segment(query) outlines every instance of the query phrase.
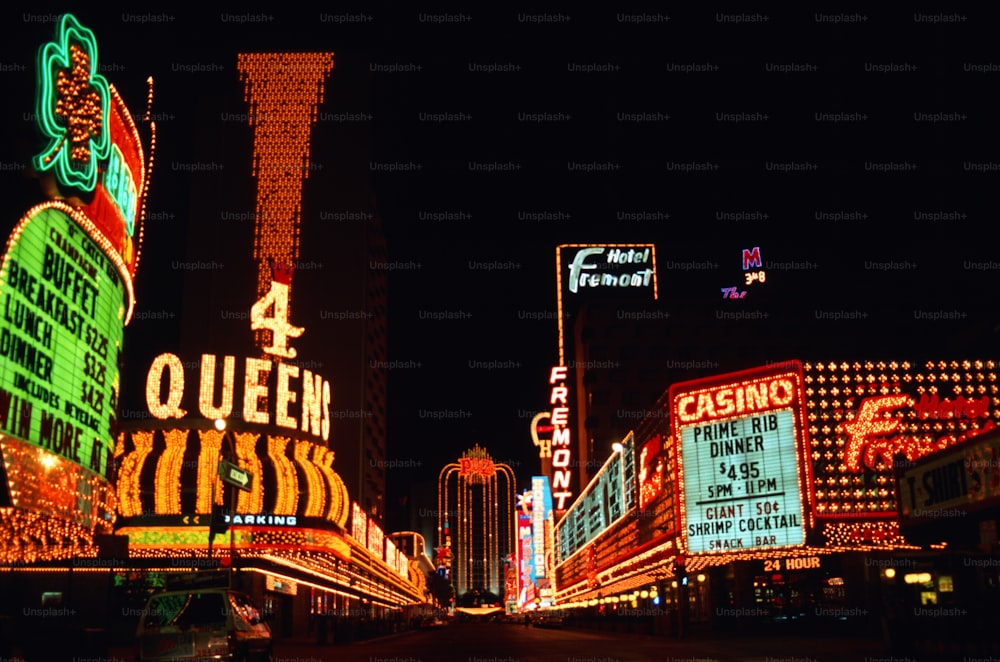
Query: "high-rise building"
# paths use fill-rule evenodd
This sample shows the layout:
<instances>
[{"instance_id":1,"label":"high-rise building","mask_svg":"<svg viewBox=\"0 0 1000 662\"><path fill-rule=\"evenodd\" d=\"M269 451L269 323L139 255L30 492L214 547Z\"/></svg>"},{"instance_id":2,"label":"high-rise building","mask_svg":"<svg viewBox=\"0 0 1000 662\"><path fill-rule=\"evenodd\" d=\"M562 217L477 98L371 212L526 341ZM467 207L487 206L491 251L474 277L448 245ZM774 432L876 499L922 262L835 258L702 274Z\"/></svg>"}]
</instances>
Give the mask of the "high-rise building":
<instances>
[{"instance_id":1,"label":"high-rise building","mask_svg":"<svg viewBox=\"0 0 1000 662\"><path fill-rule=\"evenodd\" d=\"M260 594L288 625L282 633L290 635L306 615L337 613L389 618L402 605L421 603L425 597L402 554L384 534L386 445L387 249L381 222L368 188L364 131L347 130L326 119L324 89L334 65L332 53L244 53L236 58L245 112L199 115L195 129L204 139L197 142L190 167L178 160L173 169L191 173L185 254L154 265L183 292L177 313L154 300L147 304L157 313L135 331L142 349L128 363L129 394L115 456L118 461L117 492L122 507L119 532L130 536L129 555L142 559L193 558L210 567L220 559L256 573L247 589ZM276 593L266 581L277 572L296 592ZM229 96L201 100L226 105Z\"/></svg>"},{"instance_id":2,"label":"high-rise building","mask_svg":"<svg viewBox=\"0 0 1000 662\"><path fill-rule=\"evenodd\" d=\"M449 577L460 606L493 606L504 600L506 576L505 560L515 549L515 526L514 522L516 479L512 469L506 464L494 462L489 453L477 445L462 454L458 461L447 465L440 471L438 489L438 525L437 536L439 561L449 565Z\"/></svg>"},{"instance_id":3,"label":"high-rise building","mask_svg":"<svg viewBox=\"0 0 1000 662\"><path fill-rule=\"evenodd\" d=\"M363 324L365 358L363 396L364 410L372 415L363 418L362 447L358 500L368 513L385 525L386 496L387 390L388 343L387 338L387 295L388 277L386 269L376 268L388 261L385 236L381 217L373 206L372 218L365 225L367 252L369 263L364 271L364 315Z\"/></svg>"}]
</instances>

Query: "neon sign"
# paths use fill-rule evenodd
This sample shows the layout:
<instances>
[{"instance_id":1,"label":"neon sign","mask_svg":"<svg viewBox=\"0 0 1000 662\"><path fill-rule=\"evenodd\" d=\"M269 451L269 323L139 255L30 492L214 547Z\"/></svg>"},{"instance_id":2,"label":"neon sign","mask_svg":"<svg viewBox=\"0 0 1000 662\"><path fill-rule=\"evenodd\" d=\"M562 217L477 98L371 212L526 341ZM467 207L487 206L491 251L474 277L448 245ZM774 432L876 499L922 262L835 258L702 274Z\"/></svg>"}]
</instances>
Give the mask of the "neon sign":
<instances>
[{"instance_id":1,"label":"neon sign","mask_svg":"<svg viewBox=\"0 0 1000 662\"><path fill-rule=\"evenodd\" d=\"M122 277L114 264L71 216L72 209L62 203L50 202L29 213L12 233L0 272L0 415L0 429L105 476L111 450L119 388L118 355L122 348L125 288Z\"/></svg>"},{"instance_id":2,"label":"neon sign","mask_svg":"<svg viewBox=\"0 0 1000 662\"><path fill-rule=\"evenodd\" d=\"M762 262L759 245L749 249L742 249L742 267L745 272L744 277L746 286L748 286L756 282L764 283L766 279L766 272L762 269L755 271L749 271L752 267L762 268ZM745 297L748 291L739 289L734 286L730 286L721 288L723 299L741 299Z\"/></svg>"},{"instance_id":3,"label":"neon sign","mask_svg":"<svg viewBox=\"0 0 1000 662\"><path fill-rule=\"evenodd\" d=\"M655 244L561 244L556 247L556 289L559 356L559 364L565 363L564 312L566 300L571 299L580 300L582 291L634 298L651 293L653 301L658 298ZM566 268L563 267L565 251L576 250Z\"/></svg>"},{"instance_id":4,"label":"neon sign","mask_svg":"<svg viewBox=\"0 0 1000 662\"><path fill-rule=\"evenodd\" d=\"M559 544L558 558L561 563L596 539L599 535L620 520L634 508L635 496L634 434L630 432L621 442L622 450L612 454L585 488L581 491L580 496L556 525Z\"/></svg>"},{"instance_id":5,"label":"neon sign","mask_svg":"<svg viewBox=\"0 0 1000 662\"><path fill-rule=\"evenodd\" d=\"M645 508L662 490L664 467L661 451L661 438L658 433L642 446L639 458L639 508Z\"/></svg>"},{"instance_id":6,"label":"neon sign","mask_svg":"<svg viewBox=\"0 0 1000 662\"><path fill-rule=\"evenodd\" d=\"M319 375L291 364L249 357L243 360L242 419L248 423L276 426L308 433L328 441L331 423L330 414L331 392L330 382ZM251 329L266 328L272 330L272 344L264 350L281 357L292 358L296 355L294 348L287 347L287 338L300 336L304 329L290 326L287 321L287 302L292 268L274 264L275 279L268 293L252 305L251 312ZM158 419L183 418L188 412L181 407L184 397L185 384L184 365L178 356L165 352L154 359L147 374L146 389L147 406L151 415ZM200 415L209 419L226 419L234 412L236 356L224 356L220 389L216 386L217 356L205 353L201 358L199 378L198 407ZM161 397L164 373L168 384L166 401ZM299 380L301 375L299 389L293 389L293 380ZM297 417L288 407L297 403ZM268 379L273 369L277 379ZM271 317L265 316L268 309L272 310Z\"/></svg>"},{"instance_id":7,"label":"neon sign","mask_svg":"<svg viewBox=\"0 0 1000 662\"><path fill-rule=\"evenodd\" d=\"M461 457L459 460L459 471L460 475L476 475L484 478L492 476L496 473L495 465L491 459L487 457L483 458L471 457Z\"/></svg>"},{"instance_id":8,"label":"neon sign","mask_svg":"<svg viewBox=\"0 0 1000 662\"><path fill-rule=\"evenodd\" d=\"M384 546L385 538L384 533L377 523L369 519L367 526L367 535L366 548L377 558L382 558L384 553Z\"/></svg>"},{"instance_id":9,"label":"neon sign","mask_svg":"<svg viewBox=\"0 0 1000 662\"><path fill-rule=\"evenodd\" d=\"M311 127L316 121L318 105L322 103L325 82L334 65L333 53L239 53L237 66L250 110L249 119L254 131L252 173L258 180L256 201L253 258L258 261L258 294L263 296L263 307L274 306L274 313L270 321L261 315L255 317L254 329L269 329L273 335L271 345L264 350L281 356L280 349L284 347L282 333L296 338L297 328L287 324L283 306L287 306L287 294L275 291L274 281L282 281L274 277L267 263L293 264L299 257L301 205L303 181L309 174L309 143ZM256 342L263 348L263 336L259 335ZM294 358L294 350L290 350L284 358Z\"/></svg>"},{"instance_id":10,"label":"neon sign","mask_svg":"<svg viewBox=\"0 0 1000 662\"><path fill-rule=\"evenodd\" d=\"M762 268L762 262L759 245L751 249L743 249L742 258L742 265L745 272L745 285L749 286L755 282L763 283L766 279L766 273ZM758 267L759 271L748 271L754 267Z\"/></svg>"},{"instance_id":11,"label":"neon sign","mask_svg":"<svg viewBox=\"0 0 1000 662\"><path fill-rule=\"evenodd\" d=\"M681 511L687 549L690 553L722 553L744 550L780 548L804 545L808 523L805 498L808 476L801 418L802 380L797 362L793 372L783 366L752 370L674 385L670 395L679 448L678 472L683 498Z\"/></svg>"},{"instance_id":12,"label":"neon sign","mask_svg":"<svg viewBox=\"0 0 1000 662\"><path fill-rule=\"evenodd\" d=\"M752 249L743 249L742 254L742 267L745 272L752 267L761 267L762 265L760 250L759 246Z\"/></svg>"},{"instance_id":13,"label":"neon sign","mask_svg":"<svg viewBox=\"0 0 1000 662\"><path fill-rule=\"evenodd\" d=\"M591 247L579 249L569 267L569 279L568 288L571 293L576 293L582 288L616 287L620 288L629 287L651 287L654 270L652 266L652 248L648 247L638 250L631 248L624 250L620 248ZM624 265L651 265L644 269L621 273L617 270L609 270L609 266ZM591 256L604 255L606 250L605 271L597 271L598 265L585 261Z\"/></svg>"},{"instance_id":14,"label":"neon sign","mask_svg":"<svg viewBox=\"0 0 1000 662\"><path fill-rule=\"evenodd\" d=\"M547 476L533 476L532 481L532 509L531 513L532 523L532 578L536 583L547 576L546 560L548 551L545 542L545 524L552 509L552 495L550 491Z\"/></svg>"},{"instance_id":15,"label":"neon sign","mask_svg":"<svg viewBox=\"0 0 1000 662\"><path fill-rule=\"evenodd\" d=\"M883 546L903 541L899 532L894 460L901 454L911 463L992 430L1000 423L1000 410L994 404L998 395L996 361L986 360L949 360L916 364L904 361L826 362L803 365L814 481L810 490L815 512L831 545L852 545L860 541Z\"/></svg>"},{"instance_id":16,"label":"neon sign","mask_svg":"<svg viewBox=\"0 0 1000 662\"><path fill-rule=\"evenodd\" d=\"M234 525L257 526L297 526L297 517L293 515L284 516L280 515L261 515L263 514L251 515L235 514L231 516L225 513L224 518L225 523Z\"/></svg>"},{"instance_id":17,"label":"neon sign","mask_svg":"<svg viewBox=\"0 0 1000 662\"><path fill-rule=\"evenodd\" d=\"M562 510L566 508L566 500L573 495L570 485L572 472L570 468L571 462L569 419L568 394L568 389L565 385L567 369L564 365L551 368L549 382L552 386L550 394L550 404L557 405L552 410L550 417L553 428L553 434L551 442L552 452L553 481L552 486L553 492L552 496L556 501L556 510Z\"/></svg>"},{"instance_id":18,"label":"neon sign","mask_svg":"<svg viewBox=\"0 0 1000 662\"><path fill-rule=\"evenodd\" d=\"M791 404L796 396L796 382L790 377L782 376L752 382L731 384L684 394L677 400L675 411L681 423L690 424L733 415L743 415Z\"/></svg>"},{"instance_id":19,"label":"neon sign","mask_svg":"<svg viewBox=\"0 0 1000 662\"><path fill-rule=\"evenodd\" d=\"M98 181L98 163L108 157L111 144L108 128L110 90L107 80L98 73L97 42L92 31L81 26L72 15L66 14L60 19L56 41L43 45L38 54L38 90L36 109L39 128L49 141L43 151L34 158L33 165L40 173L52 169L60 183L87 192L93 191Z\"/></svg>"},{"instance_id":20,"label":"neon sign","mask_svg":"<svg viewBox=\"0 0 1000 662\"><path fill-rule=\"evenodd\" d=\"M533 443L539 450L539 459L552 458L552 441L551 437L543 438L540 435L544 433L551 433L554 428L551 423L542 425L541 421L551 418L551 412L539 412L533 418L530 425L530 430Z\"/></svg>"},{"instance_id":21,"label":"neon sign","mask_svg":"<svg viewBox=\"0 0 1000 662\"><path fill-rule=\"evenodd\" d=\"M131 236L134 232L134 228L138 201L138 191L135 179L122 152L118 146L113 144L111 150L104 185L126 223L127 234Z\"/></svg>"},{"instance_id":22,"label":"neon sign","mask_svg":"<svg viewBox=\"0 0 1000 662\"><path fill-rule=\"evenodd\" d=\"M300 337L304 333L304 328L291 325L288 319L289 300L291 279L294 267L272 262L273 277L270 288L267 293L253 304L250 314L251 330L270 330L272 339L270 345L262 348L264 352L288 359L297 357L297 351L287 345L288 339ZM269 309L271 314L266 314Z\"/></svg>"},{"instance_id":23,"label":"neon sign","mask_svg":"<svg viewBox=\"0 0 1000 662\"><path fill-rule=\"evenodd\" d=\"M198 410L201 417L209 419L228 418L233 413L237 382L242 384L242 417L245 422L264 425L273 425L310 434L328 442L331 422L330 414L331 390L329 381L307 369L300 370L298 366L249 357L242 359L242 380L236 381L236 356L223 356L221 386L216 380L218 357L213 354L202 354L199 373ZM182 407L186 393L185 367L180 358L172 353L164 353L155 357L147 373L146 400L150 415L158 419L184 418L189 412ZM275 380L267 379L272 370L278 374ZM162 396L164 377L166 377L166 398ZM297 412L289 410L291 404L298 404Z\"/></svg>"},{"instance_id":24,"label":"neon sign","mask_svg":"<svg viewBox=\"0 0 1000 662\"><path fill-rule=\"evenodd\" d=\"M368 540L367 533L367 529L368 519L366 514L359 504L352 502L351 511L351 536L361 544L366 545Z\"/></svg>"},{"instance_id":25,"label":"neon sign","mask_svg":"<svg viewBox=\"0 0 1000 662\"><path fill-rule=\"evenodd\" d=\"M866 468L876 468L880 462L885 466L892 467L894 455L902 454L911 462L937 451L942 450L968 438L986 432L994 427L993 421L989 419L989 397L965 399L962 395L954 400L923 394L919 402L907 394L898 394L863 398L854 420L842 423L839 427L846 435L848 440L844 453L844 465L850 471L859 472ZM938 419L986 419L982 426L966 433L912 437L901 433L903 420L893 415L894 411L909 407L919 420Z\"/></svg>"}]
</instances>

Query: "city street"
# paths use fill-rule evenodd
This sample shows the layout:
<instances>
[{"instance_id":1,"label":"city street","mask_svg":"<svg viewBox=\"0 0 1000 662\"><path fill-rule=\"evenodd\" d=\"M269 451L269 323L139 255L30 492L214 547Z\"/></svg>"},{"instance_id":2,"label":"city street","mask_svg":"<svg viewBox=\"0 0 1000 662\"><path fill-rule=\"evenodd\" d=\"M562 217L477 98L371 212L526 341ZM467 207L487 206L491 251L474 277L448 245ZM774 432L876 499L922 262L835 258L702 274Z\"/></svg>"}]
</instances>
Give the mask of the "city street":
<instances>
[{"instance_id":1,"label":"city street","mask_svg":"<svg viewBox=\"0 0 1000 662\"><path fill-rule=\"evenodd\" d=\"M875 662L880 659L891 659L880 640L848 637L757 637L744 635L725 637L697 634L683 640L625 633L599 632L570 629L548 629L493 622L457 623L434 629L409 631L399 634L355 643L318 645L311 642L279 642L275 649L275 662L317 662L329 660L343 660L353 662L616 662L717 660L807 662ZM109 662L131 661L129 648L116 648L109 651ZM948 657L921 656L914 658L910 660L942 660Z\"/></svg>"},{"instance_id":2,"label":"city street","mask_svg":"<svg viewBox=\"0 0 1000 662\"><path fill-rule=\"evenodd\" d=\"M278 662L304 658L316 660L345 659L372 662L386 661L525 662L559 660L569 662L618 662L699 659L726 660L757 660L776 659L858 661L882 654L881 642L868 640L786 639L738 638L728 639L700 636L685 640L620 633L583 631L572 629L547 629L495 623L452 624L437 630L412 632L393 637L340 647L284 646L277 653Z\"/></svg>"},{"instance_id":3,"label":"city street","mask_svg":"<svg viewBox=\"0 0 1000 662\"><path fill-rule=\"evenodd\" d=\"M89 3L71 14L27 5L7 11L0 51L5 97L0 163L4 244L0 273L0 662L256 662L439 662L700 662L1000 662L1000 258L991 240L1000 170L1000 107L989 94L1000 73L993 9L738 9L683 2L658 10L568 3L558 13L510 2L448 10L392 2L348 7L274 2L264 11L170 3Z\"/></svg>"}]
</instances>

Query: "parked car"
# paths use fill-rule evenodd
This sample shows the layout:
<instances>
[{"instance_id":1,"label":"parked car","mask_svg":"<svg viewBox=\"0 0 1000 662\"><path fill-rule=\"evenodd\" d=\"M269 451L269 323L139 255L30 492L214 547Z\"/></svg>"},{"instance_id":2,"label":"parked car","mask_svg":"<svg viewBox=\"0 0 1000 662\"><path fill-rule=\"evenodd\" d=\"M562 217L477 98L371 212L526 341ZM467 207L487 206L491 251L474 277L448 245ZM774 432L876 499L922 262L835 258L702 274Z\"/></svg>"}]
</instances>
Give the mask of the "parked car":
<instances>
[{"instance_id":1,"label":"parked car","mask_svg":"<svg viewBox=\"0 0 1000 662\"><path fill-rule=\"evenodd\" d=\"M136 635L136 659L141 662L165 660L209 659L230 662L270 662L272 658L272 634L261 613L246 594L229 588L190 588L164 591L150 597L142 614Z\"/></svg>"}]
</instances>

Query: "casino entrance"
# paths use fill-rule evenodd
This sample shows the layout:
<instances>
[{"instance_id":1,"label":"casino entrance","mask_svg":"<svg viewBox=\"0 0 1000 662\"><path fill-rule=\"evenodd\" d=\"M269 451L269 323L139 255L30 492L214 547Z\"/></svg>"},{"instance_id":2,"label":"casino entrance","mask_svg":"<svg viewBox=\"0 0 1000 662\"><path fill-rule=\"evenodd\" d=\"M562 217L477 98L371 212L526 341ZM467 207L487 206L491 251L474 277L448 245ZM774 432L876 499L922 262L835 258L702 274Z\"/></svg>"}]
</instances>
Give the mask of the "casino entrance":
<instances>
[{"instance_id":1,"label":"casino entrance","mask_svg":"<svg viewBox=\"0 0 1000 662\"><path fill-rule=\"evenodd\" d=\"M795 556L737 561L711 569L712 602L712 630L717 631L758 631L763 629L775 632L869 634L877 629L877 615L870 609L861 555L844 553Z\"/></svg>"}]
</instances>

